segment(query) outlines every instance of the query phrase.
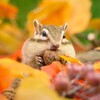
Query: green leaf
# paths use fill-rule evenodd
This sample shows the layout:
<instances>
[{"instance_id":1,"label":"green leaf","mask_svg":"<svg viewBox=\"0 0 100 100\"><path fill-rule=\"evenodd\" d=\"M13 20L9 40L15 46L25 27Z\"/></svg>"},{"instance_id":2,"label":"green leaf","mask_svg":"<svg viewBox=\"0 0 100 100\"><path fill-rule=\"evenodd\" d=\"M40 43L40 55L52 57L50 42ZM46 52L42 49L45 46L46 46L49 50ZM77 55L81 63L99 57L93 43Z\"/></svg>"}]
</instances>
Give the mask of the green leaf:
<instances>
[{"instance_id":1,"label":"green leaf","mask_svg":"<svg viewBox=\"0 0 100 100\"><path fill-rule=\"evenodd\" d=\"M92 17L95 18L99 18L100 16L100 0L92 0Z\"/></svg>"},{"instance_id":2,"label":"green leaf","mask_svg":"<svg viewBox=\"0 0 100 100\"><path fill-rule=\"evenodd\" d=\"M97 37L97 40L100 41L100 31Z\"/></svg>"},{"instance_id":3,"label":"green leaf","mask_svg":"<svg viewBox=\"0 0 100 100\"><path fill-rule=\"evenodd\" d=\"M22 28L24 28L26 23L26 19L28 12L35 8L39 2L41 0L10 0L10 3L18 7L19 11L18 15L17 20L18 25Z\"/></svg>"},{"instance_id":4,"label":"green leaf","mask_svg":"<svg viewBox=\"0 0 100 100\"><path fill-rule=\"evenodd\" d=\"M80 34L76 34L76 36L80 41L82 43L86 45L91 44L91 43L87 38L87 37L89 33L93 33L95 31L93 29L89 29L85 31Z\"/></svg>"}]
</instances>

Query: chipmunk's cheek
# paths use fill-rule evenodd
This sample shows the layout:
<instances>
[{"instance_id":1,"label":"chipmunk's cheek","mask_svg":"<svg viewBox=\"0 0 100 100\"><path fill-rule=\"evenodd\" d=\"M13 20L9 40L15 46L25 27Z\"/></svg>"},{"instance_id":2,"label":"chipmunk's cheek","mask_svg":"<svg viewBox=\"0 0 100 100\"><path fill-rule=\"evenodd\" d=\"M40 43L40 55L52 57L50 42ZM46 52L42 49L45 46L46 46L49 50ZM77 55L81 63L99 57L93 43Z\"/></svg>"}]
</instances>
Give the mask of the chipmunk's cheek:
<instances>
[{"instance_id":1,"label":"chipmunk's cheek","mask_svg":"<svg viewBox=\"0 0 100 100\"><path fill-rule=\"evenodd\" d=\"M41 35L40 38L40 40L45 40L43 41L48 40L48 37L45 37Z\"/></svg>"},{"instance_id":2,"label":"chipmunk's cheek","mask_svg":"<svg viewBox=\"0 0 100 100\"><path fill-rule=\"evenodd\" d=\"M40 37L39 35L35 35L34 38L35 39L37 40L41 38Z\"/></svg>"},{"instance_id":3,"label":"chipmunk's cheek","mask_svg":"<svg viewBox=\"0 0 100 100\"><path fill-rule=\"evenodd\" d=\"M63 38L62 43L66 43L67 41L68 40L64 39Z\"/></svg>"}]
</instances>

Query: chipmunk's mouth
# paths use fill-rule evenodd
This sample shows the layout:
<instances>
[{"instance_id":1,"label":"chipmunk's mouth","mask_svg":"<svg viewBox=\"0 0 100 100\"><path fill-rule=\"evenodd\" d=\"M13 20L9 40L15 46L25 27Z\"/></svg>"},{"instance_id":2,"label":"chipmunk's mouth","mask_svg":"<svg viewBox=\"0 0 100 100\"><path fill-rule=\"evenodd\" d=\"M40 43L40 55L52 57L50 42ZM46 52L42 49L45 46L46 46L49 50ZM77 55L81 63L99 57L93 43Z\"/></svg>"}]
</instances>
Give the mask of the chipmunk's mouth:
<instances>
[{"instance_id":1,"label":"chipmunk's mouth","mask_svg":"<svg viewBox=\"0 0 100 100\"><path fill-rule=\"evenodd\" d=\"M57 45L52 45L50 49L51 50L55 51L58 50L59 46L59 44L55 44Z\"/></svg>"}]
</instances>

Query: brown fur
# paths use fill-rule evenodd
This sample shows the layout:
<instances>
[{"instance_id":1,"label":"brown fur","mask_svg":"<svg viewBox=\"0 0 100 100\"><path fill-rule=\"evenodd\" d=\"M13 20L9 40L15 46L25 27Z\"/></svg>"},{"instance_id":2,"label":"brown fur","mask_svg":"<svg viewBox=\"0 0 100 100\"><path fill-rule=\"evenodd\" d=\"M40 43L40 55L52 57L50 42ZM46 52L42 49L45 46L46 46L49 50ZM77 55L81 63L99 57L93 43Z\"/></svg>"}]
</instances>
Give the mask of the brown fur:
<instances>
[{"instance_id":1,"label":"brown fur","mask_svg":"<svg viewBox=\"0 0 100 100\"><path fill-rule=\"evenodd\" d=\"M27 40L26 41L23 46L22 51L22 62L26 64L36 68L40 66L43 66L36 63L40 63L36 61L37 56L40 56L42 61L44 59L42 59L44 51L48 49L50 50L51 46L55 44L50 43L53 41L48 40L50 39L44 41L40 39L41 40L35 40L33 36L32 38L30 38ZM42 25L38 23L40 22L36 21L34 23L36 24L34 25L36 30L38 31L38 34L42 34L41 33L44 28L48 30L50 35L52 38L51 40L56 41L53 43L58 43L56 42L60 41L62 33L62 30L65 31L66 27L67 26L61 27L50 25ZM71 43L67 40L66 41L68 42L64 43L61 43L58 49L62 54L68 55L74 57L75 57L75 52L74 48Z\"/></svg>"}]
</instances>

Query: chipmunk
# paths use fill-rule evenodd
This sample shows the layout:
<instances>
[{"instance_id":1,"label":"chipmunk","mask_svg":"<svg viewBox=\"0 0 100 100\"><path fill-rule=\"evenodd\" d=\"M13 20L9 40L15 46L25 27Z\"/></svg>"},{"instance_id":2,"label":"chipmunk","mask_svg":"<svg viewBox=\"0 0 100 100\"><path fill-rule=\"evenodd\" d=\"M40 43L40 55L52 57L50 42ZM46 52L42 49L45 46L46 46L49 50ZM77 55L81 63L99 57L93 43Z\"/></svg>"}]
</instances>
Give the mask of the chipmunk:
<instances>
[{"instance_id":1,"label":"chipmunk","mask_svg":"<svg viewBox=\"0 0 100 100\"><path fill-rule=\"evenodd\" d=\"M40 24L38 20L35 20L33 21L34 25L34 36L25 41L25 42L22 48L22 61L23 63L31 66L35 68L38 68L44 65L43 56L44 51L48 49L49 50L55 50L53 51L59 50L62 54L67 55L73 57L75 57L75 51L73 46L70 41L65 38L65 33L68 25L66 23L62 26L57 27L59 26L49 25L42 25L41 22Z\"/></svg>"}]
</instances>

